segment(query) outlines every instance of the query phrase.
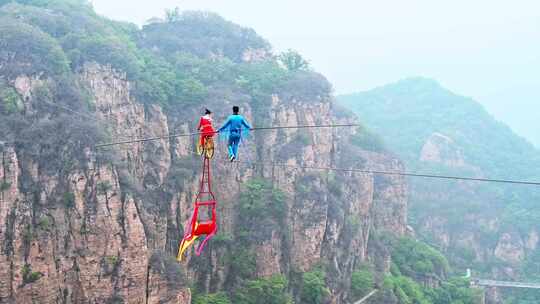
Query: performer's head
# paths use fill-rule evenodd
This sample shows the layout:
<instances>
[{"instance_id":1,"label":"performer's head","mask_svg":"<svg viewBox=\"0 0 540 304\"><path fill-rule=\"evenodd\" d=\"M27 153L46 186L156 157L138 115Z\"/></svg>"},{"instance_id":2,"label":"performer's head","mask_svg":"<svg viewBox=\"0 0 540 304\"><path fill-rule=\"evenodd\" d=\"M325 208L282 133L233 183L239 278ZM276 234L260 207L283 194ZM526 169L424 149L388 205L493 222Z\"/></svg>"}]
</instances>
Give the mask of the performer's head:
<instances>
[{"instance_id":1,"label":"performer's head","mask_svg":"<svg viewBox=\"0 0 540 304\"><path fill-rule=\"evenodd\" d=\"M239 112L239 107L237 106L233 106L233 114L237 115Z\"/></svg>"},{"instance_id":2,"label":"performer's head","mask_svg":"<svg viewBox=\"0 0 540 304\"><path fill-rule=\"evenodd\" d=\"M208 109L206 107L205 111L205 115L209 115L213 113Z\"/></svg>"}]
</instances>

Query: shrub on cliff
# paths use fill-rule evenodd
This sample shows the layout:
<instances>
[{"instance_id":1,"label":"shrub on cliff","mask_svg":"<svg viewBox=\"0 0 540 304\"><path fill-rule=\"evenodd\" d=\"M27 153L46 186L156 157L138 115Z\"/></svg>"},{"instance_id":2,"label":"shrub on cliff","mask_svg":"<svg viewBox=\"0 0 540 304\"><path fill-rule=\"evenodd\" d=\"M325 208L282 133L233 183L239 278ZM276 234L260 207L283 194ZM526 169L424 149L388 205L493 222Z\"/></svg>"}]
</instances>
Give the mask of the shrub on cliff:
<instances>
[{"instance_id":1,"label":"shrub on cliff","mask_svg":"<svg viewBox=\"0 0 540 304\"><path fill-rule=\"evenodd\" d=\"M256 100L263 97L269 97L269 95L277 92L277 89L284 85L287 80L288 75L287 71L280 67L278 63L272 60L265 60L265 61L253 63L244 63L237 66L236 73L237 73L236 84L247 91Z\"/></svg>"},{"instance_id":2,"label":"shrub on cliff","mask_svg":"<svg viewBox=\"0 0 540 304\"><path fill-rule=\"evenodd\" d=\"M326 274L323 270L317 269L304 273L302 276L302 286L300 295L302 303L311 304L320 304L325 302L330 294L330 290L326 286L325 280Z\"/></svg>"},{"instance_id":3,"label":"shrub on cliff","mask_svg":"<svg viewBox=\"0 0 540 304\"><path fill-rule=\"evenodd\" d=\"M290 71L299 71L304 70L304 71L309 69L309 62L302 57L301 54L296 51L292 50L288 50L288 51L281 53L278 57L279 62L286 68Z\"/></svg>"},{"instance_id":4,"label":"shrub on cliff","mask_svg":"<svg viewBox=\"0 0 540 304\"><path fill-rule=\"evenodd\" d=\"M391 291L395 296L398 300L398 304L430 304L430 301L426 297L420 285L411 279L407 277L401 276L389 276L384 279L382 295L387 291Z\"/></svg>"},{"instance_id":5,"label":"shrub on cliff","mask_svg":"<svg viewBox=\"0 0 540 304\"><path fill-rule=\"evenodd\" d=\"M291 296L287 293L288 281L283 275L275 275L268 278L262 278L246 282L243 286L237 289L234 294L234 303L239 304L292 304L293 302Z\"/></svg>"},{"instance_id":6,"label":"shrub on cliff","mask_svg":"<svg viewBox=\"0 0 540 304\"><path fill-rule=\"evenodd\" d=\"M23 280L23 284L29 284L35 282L40 279L43 275L41 272L34 272L29 264L25 264L22 268L21 275L22 273Z\"/></svg>"},{"instance_id":7,"label":"shrub on cliff","mask_svg":"<svg viewBox=\"0 0 540 304\"><path fill-rule=\"evenodd\" d=\"M410 238L401 238L394 243L392 253L392 260L398 267L400 272L407 275L414 276L430 275L434 273L442 280L450 268L445 257L438 251L424 243Z\"/></svg>"},{"instance_id":8,"label":"shrub on cliff","mask_svg":"<svg viewBox=\"0 0 540 304\"><path fill-rule=\"evenodd\" d=\"M351 280L351 294L354 300L357 300L366 295L372 290L374 289L374 277L371 271L367 268L362 268L357 270L352 273Z\"/></svg>"},{"instance_id":9,"label":"shrub on cliff","mask_svg":"<svg viewBox=\"0 0 540 304\"><path fill-rule=\"evenodd\" d=\"M15 77L24 74L29 75L42 73L55 75L64 73L69 70L67 58L58 43L54 39L44 32L37 28L10 18L2 18L0 21L0 73L8 77Z\"/></svg>"},{"instance_id":10,"label":"shrub on cliff","mask_svg":"<svg viewBox=\"0 0 540 304\"><path fill-rule=\"evenodd\" d=\"M386 149L384 144L382 138L367 128L362 126L357 129L357 133L352 136L350 140L352 144L361 148L368 151L378 152L382 152Z\"/></svg>"},{"instance_id":11,"label":"shrub on cliff","mask_svg":"<svg viewBox=\"0 0 540 304\"><path fill-rule=\"evenodd\" d=\"M375 296L374 303L386 303L407 304L411 303L420 304L428 304L432 303L445 304L452 304L456 303L469 304L473 304L478 303L479 295L477 290L469 288L469 283L466 279L458 278L453 278L445 281L441 281L439 287L435 288L426 287L415 281L412 277L416 278L418 274L414 274L410 277L400 273L399 269L394 265L391 270L391 275L387 275L384 279L380 292ZM405 263L415 264L415 260L409 260ZM401 269L408 269L412 266L404 267L400 264ZM417 256L418 261L423 261L421 256ZM412 252L416 249L410 249Z\"/></svg>"},{"instance_id":12,"label":"shrub on cliff","mask_svg":"<svg viewBox=\"0 0 540 304\"><path fill-rule=\"evenodd\" d=\"M15 18L21 21L41 29L43 31L56 38L62 37L75 29L69 20L65 15L58 12L44 9L40 7L20 4L15 2L12 2L0 8L0 15L3 16Z\"/></svg>"},{"instance_id":13,"label":"shrub on cliff","mask_svg":"<svg viewBox=\"0 0 540 304\"><path fill-rule=\"evenodd\" d=\"M240 206L239 213L242 218L249 219L256 222L261 221L267 218L271 218L279 222L284 218L286 211L285 196L283 192L278 189L276 189L267 181L261 179L257 179L246 183L246 190L241 193L240 200Z\"/></svg>"},{"instance_id":14,"label":"shrub on cliff","mask_svg":"<svg viewBox=\"0 0 540 304\"><path fill-rule=\"evenodd\" d=\"M87 1L69 0L58 0L54 1L17 1L28 6L14 3L6 5L0 9L0 16L9 20L13 19L27 27L29 26L45 33L55 45L61 46L71 64L74 69L81 67L84 63L94 61L104 65L110 65L117 70L126 72L131 79L135 79L139 74L141 67L141 62L135 44L131 38L134 30L132 26L123 23L110 21L95 14ZM12 35L21 36L18 32L9 29ZM43 57L43 62L51 61L51 58ZM28 50L38 56L35 49ZM51 52L51 56L56 54Z\"/></svg>"},{"instance_id":15,"label":"shrub on cliff","mask_svg":"<svg viewBox=\"0 0 540 304\"><path fill-rule=\"evenodd\" d=\"M137 77L141 71L142 65L133 44L117 36L111 35L106 35L83 33L85 34L70 34L62 39L62 44L69 56L73 68L79 68L86 62L96 62L105 65L111 65L115 70L126 72L129 78L133 79Z\"/></svg>"},{"instance_id":16,"label":"shrub on cliff","mask_svg":"<svg viewBox=\"0 0 540 304\"><path fill-rule=\"evenodd\" d=\"M252 278L256 271L256 257L254 252L244 247L234 247L230 252L228 259L231 269L231 276L237 279L243 279Z\"/></svg>"},{"instance_id":17,"label":"shrub on cliff","mask_svg":"<svg viewBox=\"0 0 540 304\"><path fill-rule=\"evenodd\" d=\"M192 304L230 304L232 303L228 297L224 292L220 292L216 293L203 295L201 294L195 294L192 301Z\"/></svg>"},{"instance_id":18,"label":"shrub on cliff","mask_svg":"<svg viewBox=\"0 0 540 304\"><path fill-rule=\"evenodd\" d=\"M19 112L24 108L20 97L17 93L14 88L8 86L0 82L0 114L11 114Z\"/></svg>"}]
</instances>

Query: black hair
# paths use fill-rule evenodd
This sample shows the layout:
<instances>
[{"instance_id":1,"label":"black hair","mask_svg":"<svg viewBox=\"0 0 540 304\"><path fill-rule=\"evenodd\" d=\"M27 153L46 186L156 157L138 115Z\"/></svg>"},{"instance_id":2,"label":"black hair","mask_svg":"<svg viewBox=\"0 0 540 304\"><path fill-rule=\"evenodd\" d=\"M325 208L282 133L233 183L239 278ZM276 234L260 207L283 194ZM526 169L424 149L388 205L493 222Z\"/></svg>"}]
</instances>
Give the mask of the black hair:
<instances>
[{"instance_id":1,"label":"black hair","mask_svg":"<svg viewBox=\"0 0 540 304\"><path fill-rule=\"evenodd\" d=\"M233 112L234 114L238 114L239 112L239 107L237 106L233 106Z\"/></svg>"},{"instance_id":2,"label":"black hair","mask_svg":"<svg viewBox=\"0 0 540 304\"><path fill-rule=\"evenodd\" d=\"M205 114L211 114L212 112L210 110L206 108L205 110Z\"/></svg>"}]
</instances>

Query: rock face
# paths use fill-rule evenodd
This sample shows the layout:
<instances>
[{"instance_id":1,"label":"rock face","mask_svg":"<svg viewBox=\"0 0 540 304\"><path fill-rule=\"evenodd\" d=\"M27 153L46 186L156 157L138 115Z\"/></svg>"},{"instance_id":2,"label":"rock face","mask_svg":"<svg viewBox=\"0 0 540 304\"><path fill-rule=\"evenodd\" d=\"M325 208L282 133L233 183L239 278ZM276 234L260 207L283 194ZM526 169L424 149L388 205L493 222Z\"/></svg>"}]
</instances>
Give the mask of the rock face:
<instances>
[{"instance_id":1,"label":"rock face","mask_svg":"<svg viewBox=\"0 0 540 304\"><path fill-rule=\"evenodd\" d=\"M420 155L420 161L428 162L432 162L444 164L450 167L461 167L465 166L465 162L464 158L463 153L456 145L453 140L449 137L439 133L433 133L427 140L422 148Z\"/></svg>"},{"instance_id":2,"label":"rock face","mask_svg":"<svg viewBox=\"0 0 540 304\"><path fill-rule=\"evenodd\" d=\"M117 167L97 160L95 151L86 151L84 164L64 175L51 175L41 169L37 159L28 158L24 151L18 151L9 146L1 152L0 178L2 182L0 212L0 242L2 249L0 256L0 303L103 303L121 299L126 303L190 303L190 292L185 286L160 288L160 273L149 267L151 253L148 236L139 207L141 201L125 191L120 184L120 171L126 171L133 177L135 186L142 185L145 177L162 183L170 163L169 142L162 143L158 142L148 146L132 145L119 149L118 154L126 167ZM120 75L108 68L92 65L87 67L81 77L82 81L89 89L96 104L96 116L111 129L114 138L138 137L156 133L163 134L168 132L166 121L160 109L150 108L147 113L142 106L132 101L129 96L129 83ZM21 94L31 103L31 83L20 76L18 81ZM38 192L30 193L21 190L23 184L35 185ZM151 154L156 163L145 163L144 156ZM155 278L154 285L149 286L148 278Z\"/></svg>"},{"instance_id":3,"label":"rock face","mask_svg":"<svg viewBox=\"0 0 540 304\"><path fill-rule=\"evenodd\" d=\"M477 184L466 182L459 182L441 187L429 189L412 182L411 189L416 204L426 202L439 206L439 211L431 212L423 212L425 216L419 217L417 230L420 235L433 241L461 267L465 268L474 263L486 263L490 269L477 275L478 277L511 281L527 281L522 275L523 266L529 256L534 255L538 247L538 232L534 227L521 230L504 222L504 211L499 211L507 203L495 194L494 187L487 191ZM465 162L460 148L456 146L452 138L438 133L433 133L424 144L419 156L420 161L429 164L443 165L448 168L464 170L466 175L480 177L485 175L482 170ZM500 304L504 302L504 290L493 287L486 290L486 303ZM463 217L457 218L447 211L463 208L454 202L466 201L464 197L477 202L473 208L468 201L470 211ZM429 204L424 204L422 208L430 208ZM487 203L491 204L490 208L485 207ZM499 263L491 263L495 259ZM480 208L479 203L484 204Z\"/></svg>"},{"instance_id":4,"label":"rock face","mask_svg":"<svg viewBox=\"0 0 540 304\"><path fill-rule=\"evenodd\" d=\"M0 214L0 303L104 303L122 299L125 303L191 303L191 293L186 286L189 280L201 282L208 292L226 286L230 266L225 261L230 248L211 245L200 258L188 257L188 263L180 265L171 260L176 253L183 225L190 215L198 179L199 159L192 156L192 138L179 138L117 145L113 151L114 161L103 161L103 151L88 149L81 164L64 175L51 175L42 170L36 160L10 146L2 150L0 168L1 195ZM343 303L351 273L356 266L374 256L389 261L389 255L369 246L372 231L387 231L397 235L406 234L407 187L402 177L350 172L313 170L308 167L367 168L377 170L403 170L401 163L392 156L366 151L348 144L348 138L353 131L332 129L287 129L278 131L259 131L241 150L241 162L231 164L223 161L223 149L219 146L213 165L214 185L219 205L219 235L233 235L243 223L237 217L239 196L247 181L260 177L268 181L286 195L286 209L283 227L271 222L250 246L255 253L256 277L307 271L322 263L331 265L331 274L328 278L332 303ZM81 72L79 82L88 89L95 105L96 116L115 141L174 133L193 132L196 110L167 115L158 105L143 106L130 96L130 83L120 74L107 67L90 64ZM336 123L331 96L316 96L303 99L281 96L277 93L265 110L265 124L284 126ZM249 103L239 103L248 120L257 123ZM229 108L230 104L217 100L208 103L216 109ZM27 192L21 184L39 185L39 191ZM247 56L251 60L262 55L255 52Z\"/></svg>"},{"instance_id":5,"label":"rock face","mask_svg":"<svg viewBox=\"0 0 540 304\"><path fill-rule=\"evenodd\" d=\"M524 259L525 255L524 249L524 245L520 237L515 235L513 236L509 233L503 233L499 240L494 252L495 256L500 259L506 262L516 265L520 263Z\"/></svg>"}]
</instances>

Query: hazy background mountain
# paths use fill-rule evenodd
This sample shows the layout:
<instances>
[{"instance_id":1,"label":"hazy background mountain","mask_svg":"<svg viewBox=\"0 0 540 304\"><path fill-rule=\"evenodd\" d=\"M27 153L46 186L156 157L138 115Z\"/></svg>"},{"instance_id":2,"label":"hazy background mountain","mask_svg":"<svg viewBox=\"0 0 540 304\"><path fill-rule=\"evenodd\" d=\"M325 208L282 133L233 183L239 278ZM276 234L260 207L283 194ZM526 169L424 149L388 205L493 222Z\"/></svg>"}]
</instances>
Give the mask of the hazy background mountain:
<instances>
[{"instance_id":1,"label":"hazy background mountain","mask_svg":"<svg viewBox=\"0 0 540 304\"><path fill-rule=\"evenodd\" d=\"M492 114L509 125L519 134L540 146L540 78L537 73L540 69L540 17L540 2L532 0L521 0L516 2L483 0L473 1L460 0L443 3L421 0L398 2L387 0L373 2L340 0L331 2L303 0L294 1L280 0L268 2L252 2L240 0L158 0L154 1L136 0L127 4L123 1L94 0L93 4L98 12L115 19L129 21L141 25L152 16L161 16L165 9L177 6L181 9L198 9L214 11L238 23L255 28L280 51L290 48L300 51L316 69L326 75L333 84L338 94L370 89L403 78L419 75L436 79L444 86L477 100Z\"/></svg>"},{"instance_id":2,"label":"hazy background mountain","mask_svg":"<svg viewBox=\"0 0 540 304\"><path fill-rule=\"evenodd\" d=\"M355 112L366 127L363 133L374 133L380 136L379 144L398 154L405 162L407 170L415 172L424 172L463 176L540 181L540 152L525 139L517 135L506 125L496 120L477 102L449 91L433 80L424 78L411 78L360 93L338 96L339 103ZM540 229L540 189L535 186L527 186L410 178L410 195L409 222L415 230L418 237L442 250L450 260L452 265L464 272L470 267L476 277L531 281L540 282L538 259L540 253L536 236ZM504 296L508 303L532 303L540 300L540 293L521 290L515 290Z\"/></svg>"}]
</instances>

